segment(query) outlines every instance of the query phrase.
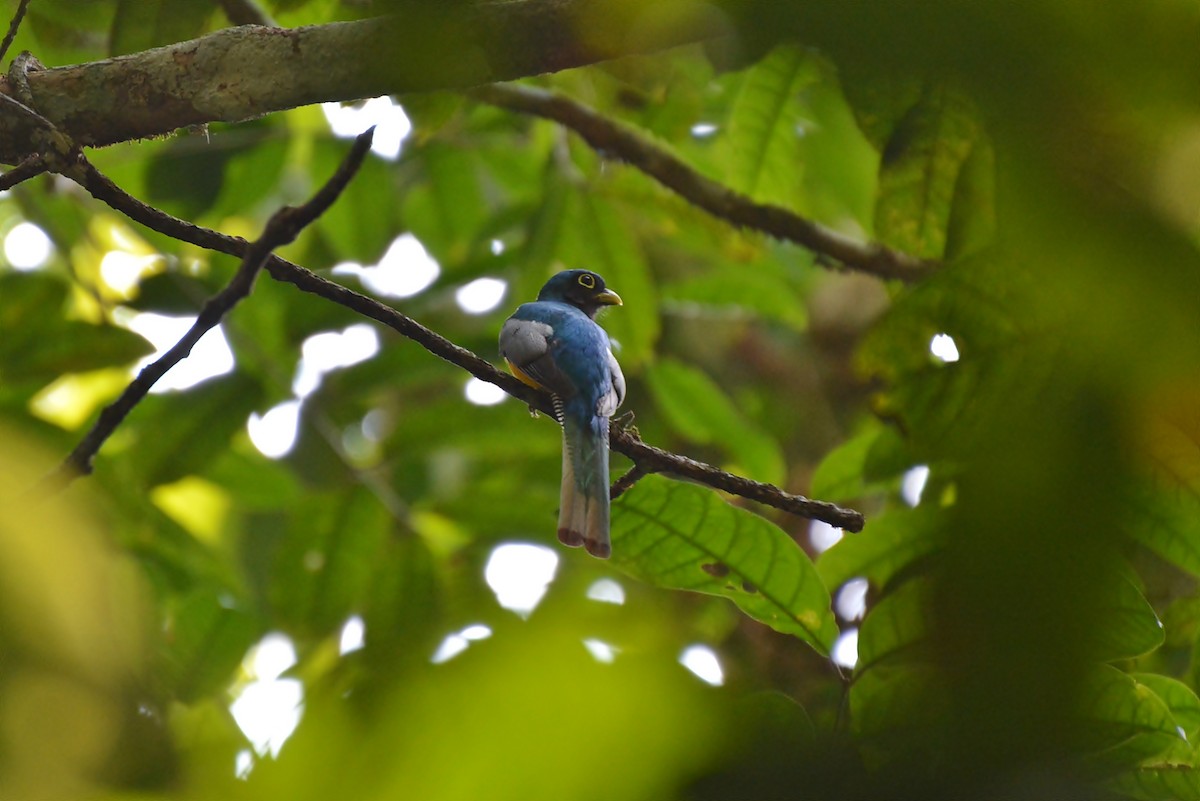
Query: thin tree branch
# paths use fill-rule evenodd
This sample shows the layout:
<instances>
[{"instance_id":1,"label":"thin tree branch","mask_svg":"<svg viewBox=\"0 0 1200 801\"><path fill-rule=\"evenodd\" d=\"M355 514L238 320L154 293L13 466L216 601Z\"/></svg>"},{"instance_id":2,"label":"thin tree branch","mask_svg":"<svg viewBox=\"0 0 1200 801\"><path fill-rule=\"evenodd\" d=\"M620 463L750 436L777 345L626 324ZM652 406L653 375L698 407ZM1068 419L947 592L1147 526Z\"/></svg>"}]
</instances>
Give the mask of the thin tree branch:
<instances>
[{"instance_id":1,"label":"thin tree branch","mask_svg":"<svg viewBox=\"0 0 1200 801\"><path fill-rule=\"evenodd\" d=\"M0 176L0 191L8 190L24 181L48 171L48 166L44 157L40 154L32 154L15 167Z\"/></svg>"},{"instance_id":2,"label":"thin tree branch","mask_svg":"<svg viewBox=\"0 0 1200 801\"><path fill-rule=\"evenodd\" d=\"M753 229L802 246L851 268L880 277L910 281L926 276L936 265L878 244L857 240L807 219L783 207L759 202L701 174L681 159L634 128L610 118L560 93L520 85L497 84L472 91L471 96L489 104L555 121L575 132L603 157L619 159L635 167L692 204L737 227Z\"/></svg>"},{"instance_id":3,"label":"thin tree branch","mask_svg":"<svg viewBox=\"0 0 1200 801\"><path fill-rule=\"evenodd\" d=\"M359 136L337 171L308 202L298 207L283 207L270 218L261 236L255 242L244 245L241 264L228 285L206 302L193 325L175 345L159 358L145 367L116 400L102 411L96 423L48 480L52 485L64 485L74 478L91 472L93 458L105 441L162 376L187 356L203 335L218 324L233 307L250 293L258 273L274 249L290 242L333 203L356 173L370 147L374 131L372 127Z\"/></svg>"},{"instance_id":4,"label":"thin tree branch","mask_svg":"<svg viewBox=\"0 0 1200 801\"><path fill-rule=\"evenodd\" d=\"M619 497L634 486L639 480L649 474L648 470L644 469L640 463L635 463L628 471L617 479L612 485L610 489L610 500L614 500Z\"/></svg>"},{"instance_id":5,"label":"thin tree branch","mask_svg":"<svg viewBox=\"0 0 1200 801\"><path fill-rule=\"evenodd\" d=\"M341 305L393 329L435 355L482 380L497 385L508 394L553 418L553 405L548 394L533 389L466 349L461 347L391 307L320 276L272 253L266 259L264 267L273 278ZM610 442L612 449L629 457L643 473L660 472L681 476L809 519L817 519L853 532L863 527L863 516L858 512L786 492L774 486L739 477L709 465L647 445L633 433L611 427ZM66 174L98 199L142 225L173 238L222 253L244 257L250 245L241 238L228 236L168 215L125 193L85 160Z\"/></svg>"},{"instance_id":6,"label":"thin tree branch","mask_svg":"<svg viewBox=\"0 0 1200 801\"><path fill-rule=\"evenodd\" d=\"M31 0L20 0L18 7L12 19L2 42L0 42L0 62L2 62L13 42Z\"/></svg>"}]
</instances>

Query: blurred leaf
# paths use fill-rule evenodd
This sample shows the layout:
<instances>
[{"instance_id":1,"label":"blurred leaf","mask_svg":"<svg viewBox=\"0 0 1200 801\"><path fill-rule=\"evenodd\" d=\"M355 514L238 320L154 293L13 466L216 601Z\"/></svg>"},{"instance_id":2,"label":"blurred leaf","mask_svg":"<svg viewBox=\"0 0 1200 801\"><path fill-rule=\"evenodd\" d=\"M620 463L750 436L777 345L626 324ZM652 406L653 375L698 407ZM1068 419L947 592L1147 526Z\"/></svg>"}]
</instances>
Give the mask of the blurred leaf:
<instances>
[{"instance_id":1,"label":"blurred leaf","mask_svg":"<svg viewBox=\"0 0 1200 801\"><path fill-rule=\"evenodd\" d=\"M941 258L944 254L955 194L961 172L977 137L977 125L968 106L948 89L927 88L918 104L910 109L890 136L883 152L875 224L876 233L883 242L911 255L928 258Z\"/></svg>"},{"instance_id":2,"label":"blurred leaf","mask_svg":"<svg viewBox=\"0 0 1200 801\"><path fill-rule=\"evenodd\" d=\"M933 586L930 581L909 581L885 596L869 610L859 630L858 647L858 661L855 667L856 676L861 676L883 665L893 665L929 659L928 639L933 629L931 606Z\"/></svg>"},{"instance_id":3,"label":"blurred leaf","mask_svg":"<svg viewBox=\"0 0 1200 801\"><path fill-rule=\"evenodd\" d=\"M430 801L482 797L504 801L599 797L646 799L675 797L722 739L722 720L711 698L693 681L680 681L675 659L657 651L609 665L597 663L579 643L574 614L534 617L527 625L508 627L448 663L411 673L392 695L379 702L365 722L350 718L341 699L309 698L301 727L277 760L261 763L245 785L253 798L325 799L336 795L370 800L416 796ZM606 759L579 759L579 748L585 743ZM370 770L342 771L348 761L377 766ZM654 707L659 713L646 717L645 710Z\"/></svg>"},{"instance_id":4,"label":"blurred leaf","mask_svg":"<svg viewBox=\"0 0 1200 801\"><path fill-rule=\"evenodd\" d=\"M429 144L409 151L409 157L417 161L423 172L421 182L406 190L401 204L401 213L405 226L417 236L439 262L448 267L465 260L476 235L487 217L488 205L481 182L483 169L478 152L432 140Z\"/></svg>"},{"instance_id":5,"label":"blurred leaf","mask_svg":"<svg viewBox=\"0 0 1200 801\"><path fill-rule=\"evenodd\" d=\"M224 148L214 146L199 134L173 138L147 163L145 181L147 200L154 205L164 207L183 219L194 219L202 215L212 207L222 190L226 169L231 153Z\"/></svg>"},{"instance_id":6,"label":"blurred leaf","mask_svg":"<svg viewBox=\"0 0 1200 801\"><path fill-rule=\"evenodd\" d=\"M817 79L811 57L801 47L784 45L776 48L743 74L737 95L732 104L726 131L720 142L728 148L729 180L730 187L759 201L790 207L803 207L803 167L800 157L800 140L802 125L807 122L801 100L801 91Z\"/></svg>"},{"instance_id":7,"label":"blurred leaf","mask_svg":"<svg viewBox=\"0 0 1200 801\"><path fill-rule=\"evenodd\" d=\"M121 55L194 38L202 32L206 21L213 11L213 3L209 0L118 0L110 36L110 55Z\"/></svg>"},{"instance_id":8,"label":"blurred leaf","mask_svg":"<svg viewBox=\"0 0 1200 801\"><path fill-rule=\"evenodd\" d=\"M195 316L211 296L221 289L221 285L211 275L200 277L177 272L161 272L139 281L136 297L129 303L130 307L142 311L171 316Z\"/></svg>"},{"instance_id":9,"label":"blurred leaf","mask_svg":"<svg viewBox=\"0 0 1200 801\"><path fill-rule=\"evenodd\" d=\"M643 479L613 505L613 564L639 578L659 586L728 597L749 615L779 631L799 637L824 655L828 653L838 632L830 606L829 595L808 558L782 531L758 516L730 505L709 490L651 475Z\"/></svg>"},{"instance_id":10,"label":"blurred leaf","mask_svg":"<svg viewBox=\"0 0 1200 801\"><path fill-rule=\"evenodd\" d=\"M592 193L574 192L571 197L561 229L560 252L564 269L582 268L594 270L605 278L607 285L622 295L625 306L610 309L600 321L613 340L616 356L627 372L635 370L649 359L660 328L656 289L640 245L613 205Z\"/></svg>"},{"instance_id":11,"label":"blurred leaf","mask_svg":"<svg viewBox=\"0 0 1200 801\"><path fill-rule=\"evenodd\" d=\"M7 382L37 380L47 383L65 373L89 371L106 367L127 365L153 351L153 347L138 334L108 325L93 325L73 320L65 320L60 316L66 296L66 284L45 274L7 273L0 276L0 327L5 333L0 339L0 373Z\"/></svg>"},{"instance_id":12,"label":"blurred leaf","mask_svg":"<svg viewBox=\"0 0 1200 801\"><path fill-rule=\"evenodd\" d=\"M1133 537L1163 558L1194 575L1200 576L1200 420L1195 413L1196 389L1188 384L1155 393L1150 407L1141 414L1138 446L1143 476L1131 494L1130 527Z\"/></svg>"},{"instance_id":13,"label":"blurred leaf","mask_svg":"<svg viewBox=\"0 0 1200 801\"><path fill-rule=\"evenodd\" d=\"M748 422L716 383L700 370L674 360L662 359L646 372L646 378L657 405L678 432L692 441L702 444L720 444L738 464L757 480L778 484L784 478L785 468L783 455L776 443L759 428Z\"/></svg>"},{"instance_id":14,"label":"blurred leaf","mask_svg":"<svg viewBox=\"0 0 1200 801\"><path fill-rule=\"evenodd\" d=\"M337 494L309 495L293 507L287 539L280 552L273 573L272 601L275 608L298 630L323 634L334 629L359 608L369 592L371 577L379 562L381 551L392 527L390 515L378 497L362 487Z\"/></svg>"},{"instance_id":15,"label":"blurred leaf","mask_svg":"<svg viewBox=\"0 0 1200 801\"><path fill-rule=\"evenodd\" d=\"M137 440L128 456L146 487L172 482L190 473L199 471L229 447L230 438L245 428L249 414L257 409L260 393L259 385L240 373L214 378L185 391L151 395L141 402L130 415L125 427Z\"/></svg>"},{"instance_id":16,"label":"blurred leaf","mask_svg":"<svg viewBox=\"0 0 1200 801\"><path fill-rule=\"evenodd\" d=\"M803 330L807 323L807 314L799 293L779 276L756 270L719 270L692 277L687 280L664 285L662 291L664 301L686 304L697 304L717 310L731 310L745 314L749 318L760 318L779 322L796 330Z\"/></svg>"},{"instance_id":17,"label":"blurred leaf","mask_svg":"<svg viewBox=\"0 0 1200 801\"><path fill-rule=\"evenodd\" d=\"M366 264L376 263L384 254L388 246L398 234L394 203L381 201L395 196L397 189L390 166L381 159L368 155L355 177L338 199L318 220L315 227L330 244L338 259ZM344 140L321 139L316 142L312 173L314 181L326 181L345 156L348 145Z\"/></svg>"},{"instance_id":18,"label":"blurred leaf","mask_svg":"<svg viewBox=\"0 0 1200 801\"><path fill-rule=\"evenodd\" d=\"M936 527L940 512L927 506L909 510L893 510L869 520L862 532L847 534L831 548L821 554L816 563L818 572L831 592L855 577L866 577L877 591L887 587L892 579L923 558L933 555L943 547L943 536Z\"/></svg>"},{"instance_id":19,"label":"blurred leaf","mask_svg":"<svg viewBox=\"0 0 1200 801\"><path fill-rule=\"evenodd\" d=\"M1105 622L1104 627L1097 627L1089 639L1096 658L1104 661L1141 656L1159 647L1163 642L1165 636L1162 624L1138 588L1130 578L1112 582L1110 592L1102 602L1101 617Z\"/></svg>"},{"instance_id":20,"label":"blurred leaf","mask_svg":"<svg viewBox=\"0 0 1200 801\"><path fill-rule=\"evenodd\" d=\"M250 615L222 597L220 591L210 588L199 588L180 597L169 606L166 624L168 635L162 655L164 662L164 678L169 692L185 702L193 702L220 691L227 686L250 646L262 635L262 625Z\"/></svg>"},{"instance_id":21,"label":"blurred leaf","mask_svg":"<svg viewBox=\"0 0 1200 801\"><path fill-rule=\"evenodd\" d=\"M815 470L810 481L809 493L814 497L834 501L847 501L864 495L866 462L872 448L882 433L882 428L871 426L847 440L828 453Z\"/></svg>"}]
</instances>

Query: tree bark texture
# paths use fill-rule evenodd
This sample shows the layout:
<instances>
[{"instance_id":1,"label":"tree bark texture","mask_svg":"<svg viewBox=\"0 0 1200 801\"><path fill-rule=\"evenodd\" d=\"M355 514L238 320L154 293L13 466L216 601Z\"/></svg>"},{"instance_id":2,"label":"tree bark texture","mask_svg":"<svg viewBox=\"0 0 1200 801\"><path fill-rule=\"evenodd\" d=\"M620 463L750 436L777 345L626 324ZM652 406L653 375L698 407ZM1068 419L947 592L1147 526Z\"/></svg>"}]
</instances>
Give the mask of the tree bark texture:
<instances>
[{"instance_id":1,"label":"tree bark texture","mask_svg":"<svg viewBox=\"0 0 1200 801\"><path fill-rule=\"evenodd\" d=\"M92 147L165 134L182 127L218 121L234 122L317 102L351 100L379 95L461 88L580 66L626 54L653 51L726 33L725 19L706 4L685 0L662 4L605 0L506 0L502 2L413 2L391 16L291 29L250 25L222 30L197 39L137 53L84 64L32 71L28 76L33 108L79 145ZM0 106L0 162L13 165L36 149L30 118ZM12 78L0 79L0 91L12 96L20 95Z\"/></svg>"}]
</instances>

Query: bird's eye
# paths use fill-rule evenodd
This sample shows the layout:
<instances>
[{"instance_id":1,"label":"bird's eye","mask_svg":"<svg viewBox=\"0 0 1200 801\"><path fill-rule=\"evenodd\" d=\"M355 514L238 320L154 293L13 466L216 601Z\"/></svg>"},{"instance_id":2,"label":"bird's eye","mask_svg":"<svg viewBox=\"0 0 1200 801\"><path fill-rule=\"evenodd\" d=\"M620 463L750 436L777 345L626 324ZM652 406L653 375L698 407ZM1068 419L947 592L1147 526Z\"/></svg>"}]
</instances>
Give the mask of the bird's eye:
<instances>
[{"instance_id":1,"label":"bird's eye","mask_svg":"<svg viewBox=\"0 0 1200 801\"><path fill-rule=\"evenodd\" d=\"M578 283L585 288L592 289L596 287L596 280L595 276L589 273L584 273L579 275L578 279Z\"/></svg>"}]
</instances>

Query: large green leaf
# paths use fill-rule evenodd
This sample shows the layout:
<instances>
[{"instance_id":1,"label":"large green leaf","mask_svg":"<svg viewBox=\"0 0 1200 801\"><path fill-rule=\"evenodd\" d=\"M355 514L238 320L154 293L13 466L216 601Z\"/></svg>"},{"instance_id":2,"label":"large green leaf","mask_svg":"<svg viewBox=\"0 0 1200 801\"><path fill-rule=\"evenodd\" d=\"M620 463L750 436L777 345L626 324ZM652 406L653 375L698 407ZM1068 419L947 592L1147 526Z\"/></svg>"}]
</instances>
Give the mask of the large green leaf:
<instances>
[{"instance_id":1,"label":"large green leaf","mask_svg":"<svg viewBox=\"0 0 1200 801\"><path fill-rule=\"evenodd\" d=\"M1097 764L1112 768L1132 768L1161 755L1177 753L1179 745L1187 743L1167 704L1149 687L1139 683L1133 678L1111 667L1101 666L1092 673L1081 688L1086 724L1085 734Z\"/></svg>"},{"instance_id":2,"label":"large green leaf","mask_svg":"<svg viewBox=\"0 0 1200 801\"><path fill-rule=\"evenodd\" d=\"M263 632L262 622L223 596L224 590L205 586L178 597L168 604L165 629L169 636L162 641L163 677L171 694L185 702L191 702L226 688L247 650Z\"/></svg>"},{"instance_id":3,"label":"large green leaf","mask_svg":"<svg viewBox=\"0 0 1200 801\"><path fill-rule=\"evenodd\" d=\"M807 311L802 300L802 295L780 275L758 268L717 270L662 286L663 301L686 307L693 304L710 309L713 313L726 315L739 314L752 319L756 317L781 323L795 330L803 330L807 324Z\"/></svg>"},{"instance_id":4,"label":"large green leaf","mask_svg":"<svg viewBox=\"0 0 1200 801\"><path fill-rule=\"evenodd\" d=\"M939 259L944 255L952 211L960 174L978 135L977 124L964 100L946 88L929 88L893 131L883 152L875 224L876 233L885 243L916 256Z\"/></svg>"},{"instance_id":5,"label":"large green leaf","mask_svg":"<svg viewBox=\"0 0 1200 801\"><path fill-rule=\"evenodd\" d=\"M46 274L7 273L0 276L0 376L5 382L38 381L45 383L66 373L88 371L107 367L127 365L153 351L153 347L138 334L109 325L95 325L63 318L62 314L68 287L63 281Z\"/></svg>"},{"instance_id":6,"label":"large green leaf","mask_svg":"<svg viewBox=\"0 0 1200 801\"><path fill-rule=\"evenodd\" d=\"M730 399L708 375L696 368L671 359L664 359L655 363L646 373L646 378L657 405L676 431L695 442L703 444L718 444L753 478L770 483L781 483L785 474L784 456L777 443L758 427L746 420Z\"/></svg>"},{"instance_id":7,"label":"large green leaf","mask_svg":"<svg viewBox=\"0 0 1200 801\"><path fill-rule=\"evenodd\" d=\"M1167 705L1176 724L1189 741L1195 741L1200 733L1200 698L1193 689L1183 682L1165 675L1139 672L1130 675L1139 684L1147 687Z\"/></svg>"},{"instance_id":8,"label":"large green leaf","mask_svg":"<svg viewBox=\"0 0 1200 801\"><path fill-rule=\"evenodd\" d=\"M1165 638L1163 627L1152 608L1132 579L1128 577L1116 577L1109 585L1111 590L1100 602L1100 618L1106 625L1096 627L1088 638L1094 658L1106 661L1141 656L1160 646Z\"/></svg>"},{"instance_id":9,"label":"large green leaf","mask_svg":"<svg viewBox=\"0 0 1200 801\"><path fill-rule=\"evenodd\" d=\"M614 504L612 532L614 565L654 585L722 596L734 601L745 613L781 632L798 636L824 655L829 652L838 634L827 591L804 552L783 532L757 515L727 504L713 491L655 476L644 478Z\"/></svg>"},{"instance_id":10,"label":"large green leaf","mask_svg":"<svg viewBox=\"0 0 1200 801\"><path fill-rule=\"evenodd\" d=\"M118 0L116 13L110 33L110 51L112 55L121 55L194 38L200 34L208 17L213 13L213 3L209 0Z\"/></svg>"},{"instance_id":11,"label":"large green leaf","mask_svg":"<svg viewBox=\"0 0 1200 801\"><path fill-rule=\"evenodd\" d=\"M731 106L728 124L720 141L728 150L727 162L730 187L760 201L791 207L802 206L803 168L800 149L801 127L807 120L801 94L804 88L817 79L812 55L795 45L783 45L776 48L743 74L738 93Z\"/></svg>"},{"instance_id":12,"label":"large green leaf","mask_svg":"<svg viewBox=\"0 0 1200 801\"><path fill-rule=\"evenodd\" d=\"M621 216L613 203L593 192L575 192L571 196L563 226L560 230L560 254L564 267L592 269L604 276L607 284L621 295L626 305L609 310L600 321L617 345L617 358L624 365L636 367L648 360L660 332L660 324L656 290L650 269L641 247L628 221Z\"/></svg>"},{"instance_id":13,"label":"large green leaf","mask_svg":"<svg viewBox=\"0 0 1200 801\"><path fill-rule=\"evenodd\" d=\"M944 535L937 526L941 510L921 507L913 510L893 510L869 520L862 532L848 534L818 558L817 569L829 589L833 591L852 578L861 577L868 579L876 589L884 589L895 576L922 558L932 555L944 546Z\"/></svg>"},{"instance_id":14,"label":"large green leaf","mask_svg":"<svg viewBox=\"0 0 1200 801\"><path fill-rule=\"evenodd\" d=\"M126 431L134 437L128 457L146 486L168 483L190 473L202 470L229 446L230 439L245 428L250 413L258 409L261 389L258 383L240 373L212 379L186 391L151 395L137 406L125 424Z\"/></svg>"},{"instance_id":15,"label":"large green leaf","mask_svg":"<svg viewBox=\"0 0 1200 801\"><path fill-rule=\"evenodd\" d=\"M278 614L297 630L320 634L331 631L359 608L370 591L372 578L393 523L387 509L378 497L361 486L338 493L313 494L302 500L293 507L287 538L283 544L272 572L271 601Z\"/></svg>"}]
</instances>

